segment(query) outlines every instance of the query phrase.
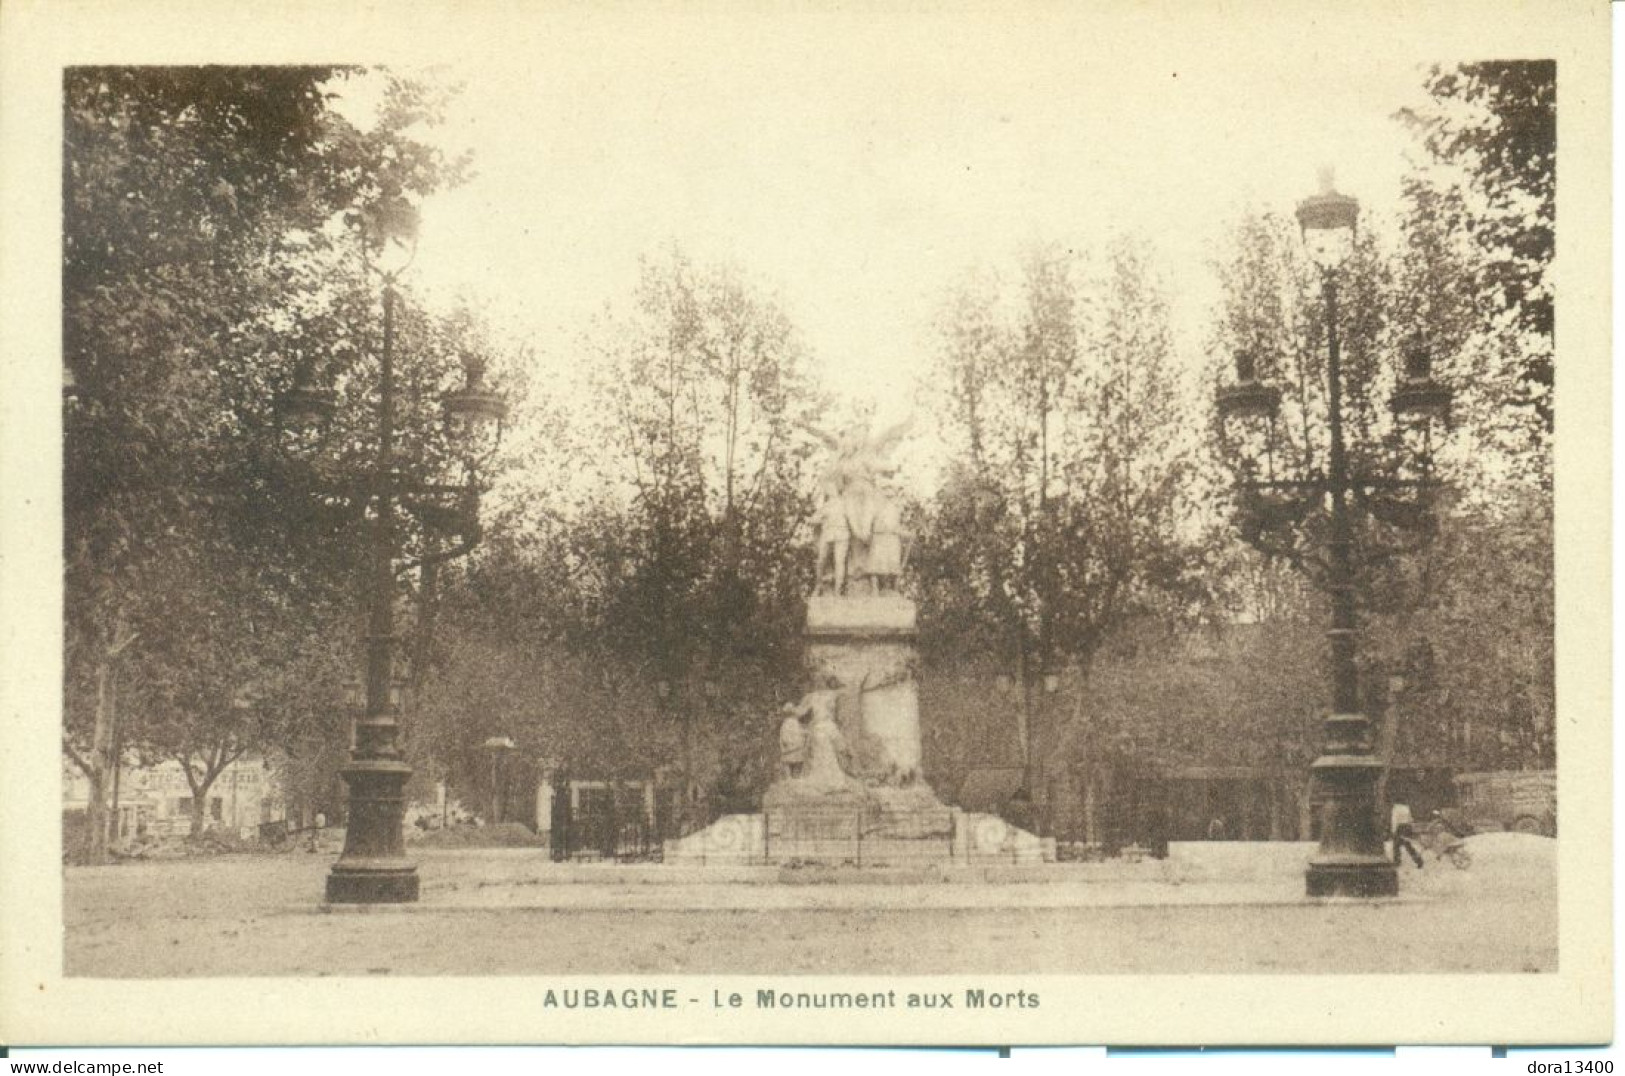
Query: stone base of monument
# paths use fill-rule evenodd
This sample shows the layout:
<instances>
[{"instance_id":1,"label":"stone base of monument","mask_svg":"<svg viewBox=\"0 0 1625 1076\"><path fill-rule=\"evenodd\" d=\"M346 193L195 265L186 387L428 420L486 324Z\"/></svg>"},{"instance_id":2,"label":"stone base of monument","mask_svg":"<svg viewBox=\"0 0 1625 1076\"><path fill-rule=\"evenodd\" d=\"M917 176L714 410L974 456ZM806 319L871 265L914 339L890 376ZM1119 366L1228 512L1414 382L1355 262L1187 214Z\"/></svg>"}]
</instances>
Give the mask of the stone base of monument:
<instances>
[{"instance_id":1,"label":"stone base of monument","mask_svg":"<svg viewBox=\"0 0 1625 1076\"><path fill-rule=\"evenodd\" d=\"M1055 861L1055 841L1022 830L993 815L967 812L940 804L927 788L922 791L934 806L921 807L921 794L908 789L869 789L855 795L842 795L814 802L780 798L759 813L723 816L704 830L664 843L663 858L667 864L732 866L753 865L851 867L864 868L1008 864L1029 865Z\"/></svg>"},{"instance_id":2,"label":"stone base of monument","mask_svg":"<svg viewBox=\"0 0 1625 1076\"><path fill-rule=\"evenodd\" d=\"M807 606L808 665L814 689L792 710L812 716L796 759L797 735L788 717L780 728L781 761L797 777L780 779L764 793L761 813L726 815L705 829L663 844L664 861L673 864L813 866L869 868L1046 863L1055 860L1055 842L1021 830L994 815L967 813L942 803L921 777L922 758L917 679L917 613L914 601L897 594L813 595Z\"/></svg>"}]
</instances>

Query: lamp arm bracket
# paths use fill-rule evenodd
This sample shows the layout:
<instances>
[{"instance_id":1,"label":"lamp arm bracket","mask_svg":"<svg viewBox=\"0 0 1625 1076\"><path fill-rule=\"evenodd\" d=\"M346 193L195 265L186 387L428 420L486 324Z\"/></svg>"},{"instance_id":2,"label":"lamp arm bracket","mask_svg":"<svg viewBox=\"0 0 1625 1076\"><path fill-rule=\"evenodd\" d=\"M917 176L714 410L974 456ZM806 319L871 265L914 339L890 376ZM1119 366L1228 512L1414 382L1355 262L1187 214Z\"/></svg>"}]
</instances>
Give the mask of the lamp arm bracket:
<instances>
[{"instance_id":1,"label":"lamp arm bracket","mask_svg":"<svg viewBox=\"0 0 1625 1076\"><path fill-rule=\"evenodd\" d=\"M1406 479L1357 475L1350 478L1350 488L1369 490L1433 490L1442 488L1443 483L1434 478Z\"/></svg>"},{"instance_id":2,"label":"lamp arm bracket","mask_svg":"<svg viewBox=\"0 0 1625 1076\"><path fill-rule=\"evenodd\" d=\"M1274 541L1263 533L1248 535L1248 542L1267 556L1280 557L1299 570L1305 570L1307 566L1305 555L1293 541Z\"/></svg>"},{"instance_id":3,"label":"lamp arm bracket","mask_svg":"<svg viewBox=\"0 0 1625 1076\"><path fill-rule=\"evenodd\" d=\"M1324 592L1330 591L1327 581L1332 574L1330 566L1324 559L1318 556L1304 556L1300 562L1299 567L1309 579L1312 585Z\"/></svg>"},{"instance_id":4,"label":"lamp arm bracket","mask_svg":"<svg viewBox=\"0 0 1625 1076\"><path fill-rule=\"evenodd\" d=\"M1318 493L1326 491L1327 483L1323 478L1316 477L1307 479L1291 480L1247 480L1238 484L1245 490L1258 492L1282 490L1304 490Z\"/></svg>"},{"instance_id":5,"label":"lamp arm bracket","mask_svg":"<svg viewBox=\"0 0 1625 1076\"><path fill-rule=\"evenodd\" d=\"M479 536L468 537L445 549L423 555L401 563L396 569L396 575L402 575L422 567L438 564L463 557L471 552L478 544Z\"/></svg>"},{"instance_id":6,"label":"lamp arm bracket","mask_svg":"<svg viewBox=\"0 0 1625 1076\"><path fill-rule=\"evenodd\" d=\"M414 495L441 495L456 496L484 492L486 487L477 483L451 484L445 483L418 483L399 487L403 493Z\"/></svg>"}]
</instances>

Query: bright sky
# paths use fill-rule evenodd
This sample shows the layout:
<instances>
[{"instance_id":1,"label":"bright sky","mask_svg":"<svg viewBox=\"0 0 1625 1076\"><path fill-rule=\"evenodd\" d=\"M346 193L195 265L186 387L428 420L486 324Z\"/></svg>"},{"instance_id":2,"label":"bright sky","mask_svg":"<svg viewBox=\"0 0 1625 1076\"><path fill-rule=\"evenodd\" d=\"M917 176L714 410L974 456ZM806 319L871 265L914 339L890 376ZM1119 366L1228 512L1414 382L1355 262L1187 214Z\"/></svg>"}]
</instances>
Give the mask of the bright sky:
<instances>
[{"instance_id":1,"label":"bright sky","mask_svg":"<svg viewBox=\"0 0 1625 1076\"><path fill-rule=\"evenodd\" d=\"M874 399L883 417L905 414L934 347L932 321L952 280L978 261L1006 267L1033 240L1097 245L1115 229L1140 233L1155 246L1168 287L1182 350L1196 363L1214 290L1208 265L1215 237L1249 205L1287 211L1314 188L1318 165L1335 165L1340 187L1379 215L1394 208L1409 138L1390 116L1419 97L1421 57L1405 48L1318 51L1249 40L1238 25L1165 38L1152 18L1102 39L1081 21L990 16L955 27L919 17L795 16L712 22L688 37L628 20L595 35L516 38L508 55L449 69L466 84L442 140L474 150L478 178L428 204L415 267L434 289L473 295L512 330L532 337L560 392L580 370L578 338L596 309L629 297L639 256L677 243L696 259L725 259L775 293L804 333L821 378L848 399Z\"/></svg>"}]
</instances>

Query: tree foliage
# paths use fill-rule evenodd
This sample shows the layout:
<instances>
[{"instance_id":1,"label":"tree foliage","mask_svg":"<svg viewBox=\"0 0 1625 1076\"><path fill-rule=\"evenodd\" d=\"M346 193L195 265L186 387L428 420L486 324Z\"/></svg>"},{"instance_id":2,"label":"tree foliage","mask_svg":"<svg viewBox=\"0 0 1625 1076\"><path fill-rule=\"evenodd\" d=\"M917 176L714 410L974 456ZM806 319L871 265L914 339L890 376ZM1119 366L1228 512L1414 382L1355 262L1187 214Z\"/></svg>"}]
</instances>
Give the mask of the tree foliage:
<instances>
[{"instance_id":1,"label":"tree foliage","mask_svg":"<svg viewBox=\"0 0 1625 1076\"><path fill-rule=\"evenodd\" d=\"M677 252L646 262L630 300L608 308L583 344L593 361L591 404L570 416L538 415L547 440L534 470L515 474L507 489L512 525L503 528L447 596L447 625L457 624L440 657L439 685L425 695L424 735L469 779L478 781L478 743L490 735L514 735L526 752L602 775L681 765L698 784L716 786L730 767L755 769L776 694L799 681L804 600L811 587L809 434L819 401L802 373L806 357L788 319L772 300L732 271L693 263Z\"/></svg>"},{"instance_id":2,"label":"tree foliage","mask_svg":"<svg viewBox=\"0 0 1625 1076\"><path fill-rule=\"evenodd\" d=\"M1327 496L1289 487L1261 488L1257 483L1318 482L1330 475L1329 353L1325 280L1305 252L1294 227L1276 215L1259 215L1239 220L1218 271L1222 294L1210 343L1209 375L1216 389L1236 382L1239 370L1280 394L1279 406L1271 414L1225 418L1220 408L1212 411L1212 445L1226 480L1212 487L1246 542L1303 570L1318 585L1327 585L1330 514ZM1434 377L1452 387L1466 380L1474 311L1461 292L1446 285L1460 265L1432 229L1404 232L1396 239L1366 226L1334 279L1340 356L1341 420L1351 492L1355 570L1370 600L1393 593L1387 582L1399 558L1432 531L1441 505L1433 498L1376 482L1428 480L1437 465L1462 457L1458 427L1393 413L1390 403L1410 355L1425 354Z\"/></svg>"},{"instance_id":3,"label":"tree foliage","mask_svg":"<svg viewBox=\"0 0 1625 1076\"><path fill-rule=\"evenodd\" d=\"M1555 247L1556 175L1556 63L1550 60L1478 62L1431 69L1424 86L1432 101L1399 115L1415 134L1424 159L1406 180L1406 194L1413 214L1443 231L1468 238L1472 255L1464 281L1490 331L1500 339L1504 361L1515 363L1514 376L1501 379L1502 406L1533 412L1537 424L1530 436L1549 434L1553 423L1551 395L1554 367L1555 294L1550 273Z\"/></svg>"},{"instance_id":4,"label":"tree foliage","mask_svg":"<svg viewBox=\"0 0 1625 1076\"><path fill-rule=\"evenodd\" d=\"M1543 769L1555 766L1556 716L1552 521L1550 501L1536 489L1494 505L1466 503L1443 519L1436 539L1408 564L1402 580L1406 599L1373 617L1368 650L1371 664L1403 678L1396 752L1399 759L1447 762L1463 769Z\"/></svg>"},{"instance_id":5,"label":"tree foliage","mask_svg":"<svg viewBox=\"0 0 1625 1076\"><path fill-rule=\"evenodd\" d=\"M433 106L431 98L402 80L387 79L380 127L360 132L331 107L336 81L359 75L335 68L70 68L65 75L63 326L65 375L64 467L67 651L64 745L92 778L92 832L100 835L105 779L125 747L180 758L203 791L234 754L270 747L317 714L316 686L331 685L330 654L348 651L350 639L334 640L359 553L353 498L326 482L370 435L366 411L341 411L336 453L324 458L299 453L277 404L298 379L328 378L348 404L367 403L366 364L375 358L374 297L358 258L362 210L408 216L415 199L456 176L457 166L404 133ZM405 362L408 378L443 379L444 364ZM430 352L407 328L403 359ZM404 431L439 427L424 414L402 423ZM120 726L119 699L131 717Z\"/></svg>"},{"instance_id":6,"label":"tree foliage","mask_svg":"<svg viewBox=\"0 0 1625 1076\"><path fill-rule=\"evenodd\" d=\"M1364 490L1354 497L1356 563L1363 623L1362 658L1369 687L1395 674L1405 686L1390 747L1396 760L1492 766L1549 765L1552 759L1550 421L1552 179L1552 70L1543 64L1485 64L1432 72L1426 85L1435 105L1403 116L1417 133L1427 160L1408 177L1398 218L1363 220L1360 239L1337 280L1350 469L1357 478L1439 478L1441 491L1421 500L1402 491ZM1325 299L1288 224L1263 216L1240 222L1219 273L1224 293L1214 335L1214 377L1223 382L1233 357L1242 353L1259 378L1283 390L1283 407L1275 424L1215 430L1216 445L1233 481L1324 476L1327 410ZM1324 580L1326 506L1311 498L1253 492L1229 500L1247 540ZM1409 357L1420 351L1454 395L1448 428L1409 425L1391 416L1386 405Z\"/></svg>"},{"instance_id":7,"label":"tree foliage","mask_svg":"<svg viewBox=\"0 0 1625 1076\"><path fill-rule=\"evenodd\" d=\"M804 378L802 347L783 311L729 270L694 266L679 253L664 262L646 262L630 311L610 314L592 337L600 372L600 437L616 450L600 458L598 508L623 521L602 559L622 572L621 583L601 607L608 637L631 642L667 670L681 670L712 657L762 657L778 663L795 659L800 605L807 589L807 564L800 548L810 511L804 472L812 446L805 431L815 400Z\"/></svg>"},{"instance_id":8,"label":"tree foliage","mask_svg":"<svg viewBox=\"0 0 1625 1076\"><path fill-rule=\"evenodd\" d=\"M1043 776L1082 710L1046 702L1048 689L1066 671L1085 671L1114 630L1185 587L1196 564L1176 369L1166 304L1143 252L1121 239L1108 247L1097 268L1058 248L1035 250L1024 259L1018 297L1011 304L987 275L972 276L949 302L943 322L939 418L951 442L948 468L937 496L924 510L912 569L921 593L922 645L930 661L951 664L986 655L1015 679L1016 742L1041 814L1021 821L1048 832L1053 776Z\"/></svg>"},{"instance_id":9,"label":"tree foliage","mask_svg":"<svg viewBox=\"0 0 1625 1076\"><path fill-rule=\"evenodd\" d=\"M1555 635L1552 474L1553 388L1556 369L1556 295L1552 273L1556 219L1556 64L1542 60L1482 62L1435 68L1427 76L1428 105L1402 113L1422 152L1403 189L1407 231L1449 254L1452 272L1429 280L1435 293L1458 291L1466 308L1453 382L1457 392L1455 453L1446 459L1456 496L1436 541L1410 573L1408 616L1390 619L1385 659L1407 676L1406 725L1412 750L1447 754L1460 766L1476 768L1551 767L1555 762Z\"/></svg>"},{"instance_id":10,"label":"tree foliage","mask_svg":"<svg viewBox=\"0 0 1625 1076\"><path fill-rule=\"evenodd\" d=\"M1176 378L1166 307L1142 253L1120 241L1092 276L1081 260L1055 249L1033 253L1024 263L1018 306L1008 313L992 279L972 277L949 304L943 325L941 420L951 439L950 466L928 515L914 563L933 647L987 647L1011 667L1038 671L1087 660L1116 623L1130 615L1150 591L1177 584L1188 561L1180 538L1185 510Z\"/></svg>"}]
</instances>

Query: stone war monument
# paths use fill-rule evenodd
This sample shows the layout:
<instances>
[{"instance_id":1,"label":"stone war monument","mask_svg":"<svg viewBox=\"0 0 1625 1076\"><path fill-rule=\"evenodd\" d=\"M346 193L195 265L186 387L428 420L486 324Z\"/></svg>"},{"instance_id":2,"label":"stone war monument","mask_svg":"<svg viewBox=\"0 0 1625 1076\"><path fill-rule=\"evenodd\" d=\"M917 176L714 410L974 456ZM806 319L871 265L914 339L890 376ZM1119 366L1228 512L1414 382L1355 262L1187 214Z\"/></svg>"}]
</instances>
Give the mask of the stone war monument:
<instances>
[{"instance_id":1,"label":"stone war monument","mask_svg":"<svg viewBox=\"0 0 1625 1076\"><path fill-rule=\"evenodd\" d=\"M1054 859L1054 845L993 817L963 812L944 803L923 779L915 603L898 589L908 547L898 503L883 487L894 470L889 457L912 424L907 421L874 435L862 420L834 437L813 430L832 453L821 478L817 525L818 582L807 608L808 686L801 698L774 715L779 759L777 778L764 794L760 814L725 816L703 831L665 845L665 860L680 863L819 863L856 866L989 861L1032 863Z\"/></svg>"}]
</instances>

